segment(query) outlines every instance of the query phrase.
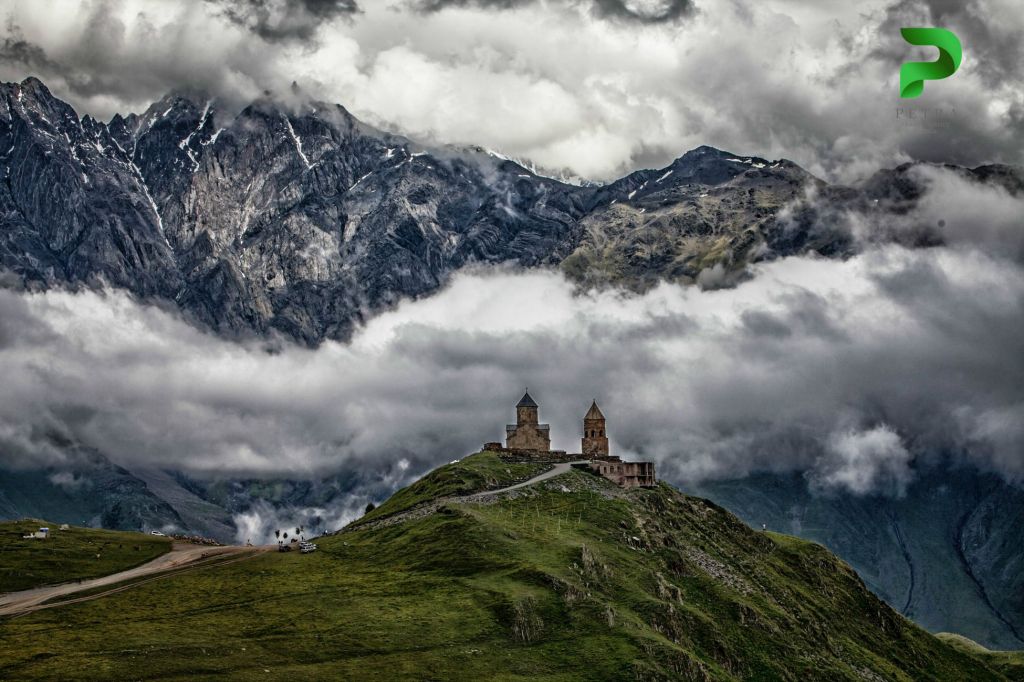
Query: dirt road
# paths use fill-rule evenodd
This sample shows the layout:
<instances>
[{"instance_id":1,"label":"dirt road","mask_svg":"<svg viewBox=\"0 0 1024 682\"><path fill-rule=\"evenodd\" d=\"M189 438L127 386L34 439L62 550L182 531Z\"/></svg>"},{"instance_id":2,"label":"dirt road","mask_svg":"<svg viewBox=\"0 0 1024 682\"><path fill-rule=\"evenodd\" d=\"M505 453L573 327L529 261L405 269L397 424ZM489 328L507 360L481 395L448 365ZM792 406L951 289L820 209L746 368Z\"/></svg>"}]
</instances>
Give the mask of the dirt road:
<instances>
[{"instance_id":1,"label":"dirt road","mask_svg":"<svg viewBox=\"0 0 1024 682\"><path fill-rule=\"evenodd\" d=\"M143 583L187 570L191 570L214 562L221 564L249 558L257 554L276 549L272 546L253 547L239 546L214 547L175 543L171 551L145 564L121 572L98 578L37 588L0 595L0 617L11 617L38 610L94 599L127 589ZM49 600L99 588L112 585L111 589L78 598L67 599L54 604L43 604ZM151 579L134 582L130 585L116 585L125 581L141 579L151 575ZM231 555L237 555L236 559L227 559Z\"/></svg>"}]
</instances>

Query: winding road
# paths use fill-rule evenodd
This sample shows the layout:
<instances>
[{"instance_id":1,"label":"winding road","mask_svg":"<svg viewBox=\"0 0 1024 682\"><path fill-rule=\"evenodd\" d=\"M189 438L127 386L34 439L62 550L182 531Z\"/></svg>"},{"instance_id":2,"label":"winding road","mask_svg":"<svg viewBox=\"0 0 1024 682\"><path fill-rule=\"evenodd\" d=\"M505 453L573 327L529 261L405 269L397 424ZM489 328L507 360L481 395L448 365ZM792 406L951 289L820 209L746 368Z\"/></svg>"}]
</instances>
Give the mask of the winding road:
<instances>
[{"instance_id":1,"label":"winding road","mask_svg":"<svg viewBox=\"0 0 1024 682\"><path fill-rule=\"evenodd\" d=\"M588 460L573 462L565 462L556 464L550 469L534 477L520 483L496 490L490 490L472 494L464 497L467 501L474 498L500 494L510 491L523 488L568 472L574 464L587 464Z\"/></svg>"},{"instance_id":2,"label":"winding road","mask_svg":"<svg viewBox=\"0 0 1024 682\"><path fill-rule=\"evenodd\" d=\"M211 563L219 565L252 557L260 553L273 550L274 546L249 547L245 546L232 546L214 547L175 543L170 552L139 566L99 578L42 587L0 595L0 617L13 617L30 612L94 599L127 589L146 582L188 570L196 569ZM112 585L111 589L89 595L47 604L49 600L99 588ZM153 577L126 585L120 584L148 576ZM224 559L231 555L237 555L237 559Z\"/></svg>"},{"instance_id":3,"label":"winding road","mask_svg":"<svg viewBox=\"0 0 1024 682\"><path fill-rule=\"evenodd\" d=\"M410 519L419 518L434 513L444 505L486 501L506 493L521 489L558 476L568 472L574 464L586 464L589 460L557 463L552 468L525 481L502 488L482 491L465 495L444 497L420 504L392 515L368 521L357 520L332 534L339 534L355 530L366 530L394 525Z\"/></svg>"}]
</instances>

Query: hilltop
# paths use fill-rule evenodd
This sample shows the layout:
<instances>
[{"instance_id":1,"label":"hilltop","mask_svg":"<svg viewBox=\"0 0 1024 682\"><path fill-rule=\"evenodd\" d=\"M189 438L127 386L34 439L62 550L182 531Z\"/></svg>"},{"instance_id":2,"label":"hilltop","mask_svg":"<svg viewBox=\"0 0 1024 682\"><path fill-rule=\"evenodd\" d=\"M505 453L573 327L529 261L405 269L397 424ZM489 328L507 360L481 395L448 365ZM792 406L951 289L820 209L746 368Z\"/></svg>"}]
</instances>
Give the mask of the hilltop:
<instances>
[{"instance_id":1,"label":"hilltop","mask_svg":"<svg viewBox=\"0 0 1024 682\"><path fill-rule=\"evenodd\" d=\"M788 679L871 680L952 679L997 680L1006 678L965 647L949 645L906 620L867 590L854 571L819 545L784 535L754 531L720 507L667 486L626 490L585 471L575 469L502 494L474 494L508 486L538 473L506 466L494 455L482 452L436 470L349 528L319 540L320 551L310 555L272 553L167 578L98 600L31 614L5 623L0 677L23 679L181 679L214 675L228 679L397 679Z\"/></svg>"}]
</instances>

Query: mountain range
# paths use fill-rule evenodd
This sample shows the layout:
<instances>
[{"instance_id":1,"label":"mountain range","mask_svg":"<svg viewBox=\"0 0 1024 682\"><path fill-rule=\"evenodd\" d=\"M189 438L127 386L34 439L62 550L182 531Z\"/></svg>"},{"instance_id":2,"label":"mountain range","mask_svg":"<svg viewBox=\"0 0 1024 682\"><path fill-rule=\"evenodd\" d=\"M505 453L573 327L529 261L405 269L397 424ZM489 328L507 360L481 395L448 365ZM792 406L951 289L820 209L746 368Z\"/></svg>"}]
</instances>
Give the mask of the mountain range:
<instances>
[{"instance_id":1,"label":"mountain range","mask_svg":"<svg viewBox=\"0 0 1024 682\"><path fill-rule=\"evenodd\" d=\"M715 286L741 276L748 262L804 252L840 257L854 250L851 235L831 218L845 211L904 215L923 191L911 164L879 172L857 187L831 186L788 160L771 161L699 146L662 169L637 171L604 186L576 186L543 176L496 153L477 148L429 147L363 124L341 106L314 101L296 89L283 100L266 96L237 112L220 110L216 101L197 93L171 93L139 115L116 116L106 124L78 114L33 77L0 86L0 173L0 264L26 287L109 285L126 289L144 298L172 302L195 323L229 336L278 334L313 346L324 339L348 339L359 324L402 299L427 295L443 285L452 272L471 264L511 263L557 267L583 286L613 285L642 290L662 280ZM1006 165L957 170L974 179L1021 191L1024 173ZM926 224L911 237L927 244L941 239Z\"/></svg>"}]
</instances>

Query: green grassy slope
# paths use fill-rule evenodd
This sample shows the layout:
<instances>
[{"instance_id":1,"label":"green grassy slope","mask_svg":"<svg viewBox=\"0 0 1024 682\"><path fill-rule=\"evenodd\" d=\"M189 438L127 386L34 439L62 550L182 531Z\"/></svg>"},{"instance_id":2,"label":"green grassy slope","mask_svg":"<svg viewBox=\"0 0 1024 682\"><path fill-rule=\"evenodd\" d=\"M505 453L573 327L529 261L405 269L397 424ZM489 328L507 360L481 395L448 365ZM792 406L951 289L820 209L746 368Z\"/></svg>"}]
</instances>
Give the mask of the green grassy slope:
<instances>
[{"instance_id":1,"label":"green grassy slope","mask_svg":"<svg viewBox=\"0 0 1024 682\"><path fill-rule=\"evenodd\" d=\"M949 646L898 615L866 589L853 571L820 546L783 535L757 533L717 506L666 487L625 492L586 472L572 471L492 504L453 504L398 524L359 528L320 540L317 554L268 554L240 563L183 574L102 599L29 615L0 624L0 679L269 679L406 679L589 680L596 679L797 680L997 680L1005 678L973 655ZM443 469L425 478L420 488L451 489L444 481L471 477L483 454Z\"/></svg>"},{"instance_id":2,"label":"green grassy slope","mask_svg":"<svg viewBox=\"0 0 1024 682\"><path fill-rule=\"evenodd\" d=\"M952 647L981 659L994 669L1005 675L1009 680L1024 681L1024 651L992 651L968 638L952 633L938 633L936 637Z\"/></svg>"},{"instance_id":3,"label":"green grassy slope","mask_svg":"<svg viewBox=\"0 0 1024 682\"><path fill-rule=\"evenodd\" d=\"M0 522L0 593L28 589L44 585L98 577L127 569L154 559L170 550L170 539L134 532L126 532L74 527L65 531L58 530L60 524L49 524L35 520L24 520L11 522ZM23 539L24 534L37 530L41 526L50 526L50 536L47 540Z\"/></svg>"}]
</instances>

